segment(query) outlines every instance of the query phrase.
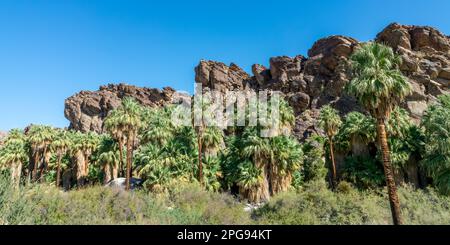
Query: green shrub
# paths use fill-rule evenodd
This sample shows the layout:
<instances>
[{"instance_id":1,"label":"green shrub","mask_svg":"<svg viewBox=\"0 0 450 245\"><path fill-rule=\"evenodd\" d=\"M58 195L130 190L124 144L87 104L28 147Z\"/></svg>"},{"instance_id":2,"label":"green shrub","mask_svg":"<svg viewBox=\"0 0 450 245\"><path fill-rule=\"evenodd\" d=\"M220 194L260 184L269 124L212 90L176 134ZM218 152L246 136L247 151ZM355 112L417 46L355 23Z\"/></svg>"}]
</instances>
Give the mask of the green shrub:
<instances>
[{"instance_id":1,"label":"green shrub","mask_svg":"<svg viewBox=\"0 0 450 245\"><path fill-rule=\"evenodd\" d=\"M374 188L382 186L385 182L384 173L381 164L377 160L367 156L355 156L357 157L350 156L345 159L345 163L342 175L343 179L354 184L359 187L365 189L370 188Z\"/></svg>"}]
</instances>

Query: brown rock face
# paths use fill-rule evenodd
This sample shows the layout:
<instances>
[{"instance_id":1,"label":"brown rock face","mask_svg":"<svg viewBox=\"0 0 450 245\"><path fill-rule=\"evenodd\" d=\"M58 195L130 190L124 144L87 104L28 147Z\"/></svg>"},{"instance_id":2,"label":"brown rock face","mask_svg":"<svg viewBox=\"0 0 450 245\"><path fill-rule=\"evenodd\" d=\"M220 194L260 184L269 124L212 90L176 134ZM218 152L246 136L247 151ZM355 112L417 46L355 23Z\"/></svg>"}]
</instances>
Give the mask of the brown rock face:
<instances>
[{"instance_id":1,"label":"brown rock face","mask_svg":"<svg viewBox=\"0 0 450 245\"><path fill-rule=\"evenodd\" d=\"M309 51L308 58L300 55L295 57L280 56L269 58L270 68L259 65L252 65L252 75L248 74L235 64L227 65L220 62L202 60L195 69L195 81L205 87L221 91L234 90L261 90L265 89L281 91L293 107L297 117L295 132L299 138L305 138L312 132L317 131L315 122L320 108L326 104L330 104L340 111L343 115L354 110L363 110L354 99L346 95L343 89L346 83L352 78L348 66L348 58L360 42L352 38L341 36L332 36L317 41ZM436 100L437 95L450 92L450 38L430 27L410 26L395 24L391 24L376 36L376 41L384 43L392 47L403 59L401 70L409 79L414 92L405 100L402 106L408 110L413 118L418 122L429 103ZM139 88L132 86L121 84L101 87L99 91L93 92L82 92L66 100L66 116L71 122L71 128L84 131L92 130L100 132L102 128L102 122L110 110L117 107L124 96L133 96L144 105L153 106L163 105L171 101L171 97L174 93L173 89L167 88L161 91L156 89Z\"/></svg>"},{"instance_id":2,"label":"brown rock face","mask_svg":"<svg viewBox=\"0 0 450 245\"><path fill-rule=\"evenodd\" d=\"M162 90L157 89L141 88L134 86L123 84L114 85L110 84L109 85L100 87L99 91L83 91L65 100L65 116L71 123L70 128L85 132L89 131L102 132L103 130L103 121L110 111L116 108L120 105L122 99L126 97L132 97L142 104L151 107L158 106L162 106L172 101L172 96L175 91L171 88L165 88Z\"/></svg>"},{"instance_id":3,"label":"brown rock face","mask_svg":"<svg viewBox=\"0 0 450 245\"><path fill-rule=\"evenodd\" d=\"M412 117L418 122L427 106L430 102L435 101L436 97L443 93L448 93L450 88L450 38L446 36L437 30L431 27L413 26L402 25L395 23L385 28L377 37L376 41L384 43L390 46L402 57L403 63L401 67L402 72L409 77L414 92L406 99L404 106L411 114Z\"/></svg>"}]
</instances>

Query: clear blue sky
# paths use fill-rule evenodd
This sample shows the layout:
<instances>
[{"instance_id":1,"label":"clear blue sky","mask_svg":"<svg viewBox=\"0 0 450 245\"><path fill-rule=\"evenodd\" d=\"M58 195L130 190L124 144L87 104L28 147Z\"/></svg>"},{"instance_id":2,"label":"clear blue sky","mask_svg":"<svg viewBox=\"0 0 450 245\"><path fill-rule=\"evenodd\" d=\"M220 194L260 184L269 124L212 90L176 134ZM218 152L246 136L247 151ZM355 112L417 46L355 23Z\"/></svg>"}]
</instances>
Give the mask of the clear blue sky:
<instances>
[{"instance_id":1,"label":"clear blue sky","mask_svg":"<svg viewBox=\"0 0 450 245\"><path fill-rule=\"evenodd\" d=\"M349 35L362 41L372 39L384 27L391 22L435 26L445 33L450 34L450 1L416 0L384 1L260 1L170 1L62 0L46 1L0 0L0 130L26 126L30 123L49 124L62 127L69 125L63 114L65 98L81 90L95 90L102 84L121 81L140 86L156 87L171 86L179 90L192 91L194 79L194 67L201 58L236 63L248 71L253 63L267 64L270 56L306 54L316 39L335 34Z\"/></svg>"}]
</instances>

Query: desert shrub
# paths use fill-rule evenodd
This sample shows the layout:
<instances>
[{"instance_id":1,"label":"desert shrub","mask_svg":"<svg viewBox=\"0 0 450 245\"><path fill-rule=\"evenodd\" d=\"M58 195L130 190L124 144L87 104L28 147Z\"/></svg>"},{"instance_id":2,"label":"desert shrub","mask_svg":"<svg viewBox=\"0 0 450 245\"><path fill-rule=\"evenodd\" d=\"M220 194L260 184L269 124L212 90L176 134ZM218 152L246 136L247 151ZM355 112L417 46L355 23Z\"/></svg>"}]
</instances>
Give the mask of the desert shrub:
<instances>
[{"instance_id":1,"label":"desert shrub","mask_svg":"<svg viewBox=\"0 0 450 245\"><path fill-rule=\"evenodd\" d=\"M361 191L355 188L349 183L342 181L334 192L328 189L325 180L316 180L306 183L298 190L279 194L268 203L252 213L244 211L244 205L239 203L232 195L203 190L197 183L171 183L168 192L156 194L142 191L133 191L129 192L97 186L65 192L46 184L28 185L14 191L9 184L9 176L3 176L0 180L0 224L161 224L165 225L176 224L224 224L228 225L239 224L392 224L386 189L381 189ZM399 194L403 216L406 224L450 224L450 198L440 195L432 189L416 190L409 186L399 187Z\"/></svg>"},{"instance_id":2,"label":"desert shrub","mask_svg":"<svg viewBox=\"0 0 450 245\"><path fill-rule=\"evenodd\" d=\"M326 178L328 171L327 167L325 165L325 160L324 156L325 152L324 147L325 138L315 135L310 138L303 144L302 149L304 153L304 163L300 173L301 175L296 176L301 179L297 181L306 182L313 180L322 180Z\"/></svg>"},{"instance_id":3,"label":"desert shrub","mask_svg":"<svg viewBox=\"0 0 450 245\"><path fill-rule=\"evenodd\" d=\"M156 194L143 191L126 192L121 190L95 186L83 189L65 192L46 184L32 185L13 191L9 185L9 177L0 179L0 224L75 224L79 225L94 224L245 224L250 223L250 214L244 211L244 205L237 202L232 196L225 193L220 193L205 191L197 184L173 183L169 192L161 194Z\"/></svg>"},{"instance_id":4,"label":"desert shrub","mask_svg":"<svg viewBox=\"0 0 450 245\"><path fill-rule=\"evenodd\" d=\"M259 210L255 212L257 223L262 224L285 224L289 225L310 224L387 224L391 216L384 200L375 194L371 193L362 193L354 189L349 189L346 193L337 192L333 192L328 189L325 181L312 181L305 186L302 190L296 193L286 193L278 196L271 201Z\"/></svg>"},{"instance_id":5,"label":"desert shrub","mask_svg":"<svg viewBox=\"0 0 450 245\"><path fill-rule=\"evenodd\" d=\"M439 194L434 189L430 188L423 190L417 190L410 186L405 186L399 189L399 196L401 203L402 213L406 224L425 225L450 224L450 198Z\"/></svg>"},{"instance_id":6,"label":"desert shrub","mask_svg":"<svg viewBox=\"0 0 450 245\"><path fill-rule=\"evenodd\" d=\"M343 179L352 183L359 187L364 189L369 188L374 188L384 185L385 181L383 170L381 165L377 161L377 160L367 156L350 156L345 159L345 163L342 174Z\"/></svg>"}]
</instances>

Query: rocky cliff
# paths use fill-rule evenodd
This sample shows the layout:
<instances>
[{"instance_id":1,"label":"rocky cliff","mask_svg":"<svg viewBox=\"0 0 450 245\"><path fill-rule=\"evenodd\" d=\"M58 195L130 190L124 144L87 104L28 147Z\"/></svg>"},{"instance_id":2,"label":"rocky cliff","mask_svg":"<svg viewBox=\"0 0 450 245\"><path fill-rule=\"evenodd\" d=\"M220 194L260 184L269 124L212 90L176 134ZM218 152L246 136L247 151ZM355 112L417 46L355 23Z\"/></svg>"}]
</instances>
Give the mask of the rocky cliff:
<instances>
[{"instance_id":1,"label":"rocky cliff","mask_svg":"<svg viewBox=\"0 0 450 245\"><path fill-rule=\"evenodd\" d=\"M344 93L343 89L346 83L351 79L348 67L348 58L359 42L353 38L341 36L331 36L317 41L308 52L308 57L300 55L293 57L282 56L269 58L269 68L258 64L252 65L252 75L248 74L236 64L227 65L220 62L210 61L201 61L195 69L195 81L206 87L223 91L235 89L251 89L255 90L268 89L282 91L293 107L298 118L295 131L299 138L305 137L311 132L316 130L315 119L321 106L327 104L331 104L343 114L353 110L361 110L355 100ZM384 43L392 47L403 59L401 70L408 77L414 91L401 105L408 110L415 121L419 121L428 104L436 100L437 95L450 92L450 37L446 36L434 28L429 27L400 25L395 23L390 25L377 35L375 41ZM160 106L171 102L175 90L168 88L161 90L135 87L128 85L121 84L104 86L95 92L83 91L67 99L65 105L65 114L71 123L71 128L83 131L93 130L98 132L102 131L102 123L108 112L118 106L122 98L129 96L134 97L144 105L153 106Z\"/></svg>"}]
</instances>

